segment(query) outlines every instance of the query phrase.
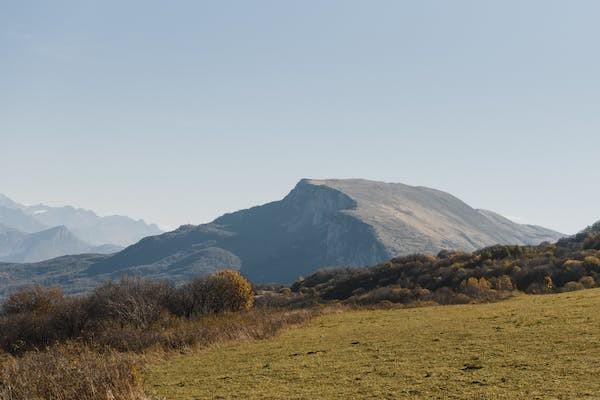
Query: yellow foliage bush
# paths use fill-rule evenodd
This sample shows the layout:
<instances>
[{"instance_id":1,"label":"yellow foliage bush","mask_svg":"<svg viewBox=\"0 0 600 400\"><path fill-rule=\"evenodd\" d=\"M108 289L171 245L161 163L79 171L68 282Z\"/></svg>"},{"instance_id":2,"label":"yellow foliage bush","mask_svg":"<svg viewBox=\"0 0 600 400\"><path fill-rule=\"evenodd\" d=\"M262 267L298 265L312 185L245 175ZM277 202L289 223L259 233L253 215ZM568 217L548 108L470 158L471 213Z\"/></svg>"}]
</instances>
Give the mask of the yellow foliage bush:
<instances>
[{"instance_id":1,"label":"yellow foliage bush","mask_svg":"<svg viewBox=\"0 0 600 400\"><path fill-rule=\"evenodd\" d=\"M215 310L232 311L236 311L247 310L251 308L253 304L253 290L250 282L241 275L238 271L230 270L223 270L210 277L209 285L216 306Z\"/></svg>"}]
</instances>

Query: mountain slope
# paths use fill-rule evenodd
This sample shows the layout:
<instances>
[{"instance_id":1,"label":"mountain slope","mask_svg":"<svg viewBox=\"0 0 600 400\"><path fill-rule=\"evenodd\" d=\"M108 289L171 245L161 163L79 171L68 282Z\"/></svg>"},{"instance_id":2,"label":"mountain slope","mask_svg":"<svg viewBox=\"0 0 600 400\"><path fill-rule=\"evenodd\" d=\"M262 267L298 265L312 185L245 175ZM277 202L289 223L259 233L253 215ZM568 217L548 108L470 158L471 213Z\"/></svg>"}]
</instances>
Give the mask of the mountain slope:
<instances>
[{"instance_id":1,"label":"mountain slope","mask_svg":"<svg viewBox=\"0 0 600 400\"><path fill-rule=\"evenodd\" d=\"M6 229L0 232L0 261L5 262L32 263L50 259L67 254L98 253L112 253L121 249L114 246L94 246L80 240L74 235L64 226L59 226L42 231L30 234L22 233L12 229Z\"/></svg>"},{"instance_id":2,"label":"mountain slope","mask_svg":"<svg viewBox=\"0 0 600 400\"><path fill-rule=\"evenodd\" d=\"M38 232L47 228L47 226L28 215L21 209L17 208L11 208L0 205L0 224L7 227L23 232L28 233Z\"/></svg>"},{"instance_id":3,"label":"mountain slope","mask_svg":"<svg viewBox=\"0 0 600 400\"><path fill-rule=\"evenodd\" d=\"M70 206L60 207L52 207L44 205L27 206L17 203L5 196L0 194L0 224L28 233L38 232L55 226L65 226L74 234L83 241L96 245L112 244L119 246L126 246L136 242L144 237L163 233L155 224L147 224L142 220L136 220L123 216L111 216L101 217L89 210L75 208Z\"/></svg>"},{"instance_id":4,"label":"mountain slope","mask_svg":"<svg viewBox=\"0 0 600 400\"><path fill-rule=\"evenodd\" d=\"M84 277L81 273L90 265L99 261L107 257L106 255L96 254L81 254L83 255L64 256L35 263L16 263L0 262L0 300L19 288L24 286L35 285L39 285L47 287L56 286L60 286L66 293L73 294L82 293L91 289L99 283L103 276L96 279Z\"/></svg>"},{"instance_id":5,"label":"mountain slope","mask_svg":"<svg viewBox=\"0 0 600 400\"><path fill-rule=\"evenodd\" d=\"M176 266L180 271L191 265L203 265L209 268L240 268L254 282L287 282L321 267L337 265L362 266L377 263L395 256L413 253L436 253L443 249L470 250L495 244L534 244L544 241L554 241L564 235L546 229L518 224L491 212L474 209L450 194L433 189L361 180L302 180L283 200L225 215L208 224L197 226L184 226L175 231L145 239L115 255L92 265L87 271L87 275L112 274L133 269L140 271L159 268L165 272ZM204 254L209 249L219 249L218 256Z\"/></svg>"}]
</instances>

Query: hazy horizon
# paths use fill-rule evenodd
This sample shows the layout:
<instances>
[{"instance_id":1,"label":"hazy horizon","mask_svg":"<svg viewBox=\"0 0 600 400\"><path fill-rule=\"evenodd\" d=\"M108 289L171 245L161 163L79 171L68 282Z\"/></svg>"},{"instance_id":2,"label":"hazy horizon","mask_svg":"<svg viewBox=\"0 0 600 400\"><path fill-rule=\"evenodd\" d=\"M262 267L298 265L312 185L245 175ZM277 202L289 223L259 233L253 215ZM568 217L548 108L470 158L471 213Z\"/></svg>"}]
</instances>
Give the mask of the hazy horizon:
<instances>
[{"instance_id":1,"label":"hazy horizon","mask_svg":"<svg viewBox=\"0 0 600 400\"><path fill-rule=\"evenodd\" d=\"M340 1L325 2L180 2L168 6L155 1L95 1L17 2L0 6L0 170L0 192L19 202L70 205L93 210L102 215L123 214L171 229L183 224L208 222L222 214L283 198L301 178L359 178L431 187L448 192L474 207L492 210L522 223L536 224L571 234L600 219L597 203L600 193L598 159L600 119L600 56L595 52L600 4L592 1L454 2Z\"/></svg>"}]
</instances>

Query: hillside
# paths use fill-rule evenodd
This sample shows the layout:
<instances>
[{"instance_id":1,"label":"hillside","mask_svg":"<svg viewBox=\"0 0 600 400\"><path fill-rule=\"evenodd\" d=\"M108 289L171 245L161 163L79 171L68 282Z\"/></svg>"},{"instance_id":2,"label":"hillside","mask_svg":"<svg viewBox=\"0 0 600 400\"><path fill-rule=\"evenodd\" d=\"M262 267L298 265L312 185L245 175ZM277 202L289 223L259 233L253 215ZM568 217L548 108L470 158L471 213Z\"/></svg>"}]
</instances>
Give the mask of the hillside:
<instances>
[{"instance_id":1,"label":"hillside","mask_svg":"<svg viewBox=\"0 0 600 400\"><path fill-rule=\"evenodd\" d=\"M254 282L290 282L299 276L308 274L321 267L338 265L351 266L371 265L396 256L419 252L433 254L445 249L470 251L494 244L512 244L527 245L556 240L564 235L543 228L517 224L492 212L477 210L447 193L427 188L362 180L302 180L283 200L225 215L208 224L196 226L184 226L175 231L144 239L121 252L90 267L87 275L124 273L130 271L150 275L158 271L169 276L186 276L188 268L196 273L225 267L239 269Z\"/></svg>"},{"instance_id":2,"label":"hillside","mask_svg":"<svg viewBox=\"0 0 600 400\"><path fill-rule=\"evenodd\" d=\"M600 224L596 223L576 235L562 239L555 243L543 243L537 246L496 245L471 252L442 251L436 255L413 255L398 257L377 265L365 268L336 268L324 269L296 281L291 287L292 295L285 299L278 296L278 302L286 302L290 304L323 303L340 301L350 304L373 304L385 301L404 304L432 301L442 304L460 303L501 298L507 293L518 291L535 294L568 291L600 286Z\"/></svg>"},{"instance_id":3,"label":"hillside","mask_svg":"<svg viewBox=\"0 0 600 400\"><path fill-rule=\"evenodd\" d=\"M87 291L98 285L104 277L99 277L99 279L94 279L90 277L82 276L82 272L89 266L107 257L106 255L96 254L79 254L81 255L64 256L35 263L16 263L0 262L0 299L2 299L20 287L31 285L39 285L47 287L59 286L68 294L79 294Z\"/></svg>"},{"instance_id":4,"label":"hillside","mask_svg":"<svg viewBox=\"0 0 600 400\"><path fill-rule=\"evenodd\" d=\"M596 398L600 390L600 347L597 330L600 320L600 288L556 295L536 296L521 296L504 302L480 305L443 306L382 311L345 312L325 316L313 321L307 327L288 330L271 340L230 344L157 362L146 371L144 379L148 393L159 398L178 399L218 398L223 399L296 398L345 399L359 398L430 399L547 399L567 399Z\"/></svg>"}]
</instances>

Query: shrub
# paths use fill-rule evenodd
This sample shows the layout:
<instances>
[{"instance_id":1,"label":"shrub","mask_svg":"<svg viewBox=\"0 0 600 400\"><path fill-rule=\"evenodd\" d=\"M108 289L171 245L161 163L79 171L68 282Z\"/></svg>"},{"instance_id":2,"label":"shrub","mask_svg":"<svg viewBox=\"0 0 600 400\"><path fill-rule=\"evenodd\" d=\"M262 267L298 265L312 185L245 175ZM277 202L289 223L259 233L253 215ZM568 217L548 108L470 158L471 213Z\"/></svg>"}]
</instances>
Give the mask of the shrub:
<instances>
[{"instance_id":1,"label":"shrub","mask_svg":"<svg viewBox=\"0 0 600 400\"><path fill-rule=\"evenodd\" d=\"M31 312L32 313L43 313L51 311L54 307L62 301L64 297L62 291L58 288L44 288L40 286L35 286L31 288L25 288L10 295L3 303L1 309L2 314L7 315Z\"/></svg>"},{"instance_id":2,"label":"shrub","mask_svg":"<svg viewBox=\"0 0 600 400\"><path fill-rule=\"evenodd\" d=\"M596 282L594 278L590 276L585 276L579 280L579 283L585 288L592 288L596 286Z\"/></svg>"},{"instance_id":3,"label":"shrub","mask_svg":"<svg viewBox=\"0 0 600 400\"><path fill-rule=\"evenodd\" d=\"M433 300L439 304L443 304L444 305L449 304L453 304L456 297L456 293L451 289L447 287L441 287L434 292L433 296Z\"/></svg>"},{"instance_id":4,"label":"shrub","mask_svg":"<svg viewBox=\"0 0 600 400\"><path fill-rule=\"evenodd\" d=\"M413 293L410 289L398 287L382 287L370 291L361 295L355 296L350 298L349 301L359 304L371 305L384 302L395 303L408 303L415 300L415 297Z\"/></svg>"},{"instance_id":5,"label":"shrub","mask_svg":"<svg viewBox=\"0 0 600 400\"><path fill-rule=\"evenodd\" d=\"M466 280L463 280L460 285L460 291L470 297L477 299L483 299L491 297L492 293L491 286L490 282L485 278L479 278L471 277Z\"/></svg>"},{"instance_id":6,"label":"shrub","mask_svg":"<svg viewBox=\"0 0 600 400\"><path fill-rule=\"evenodd\" d=\"M568 292L569 291L575 291L584 289L584 286L579 282L572 281L568 282L563 286L562 291Z\"/></svg>"},{"instance_id":7,"label":"shrub","mask_svg":"<svg viewBox=\"0 0 600 400\"><path fill-rule=\"evenodd\" d=\"M593 256L586 256L584 260L584 264L589 268L591 269L596 270L600 269L600 258Z\"/></svg>"},{"instance_id":8,"label":"shrub","mask_svg":"<svg viewBox=\"0 0 600 400\"><path fill-rule=\"evenodd\" d=\"M541 294L550 293L554 290L554 285L552 280L550 276L545 276L542 281L537 281L530 284L527 289L527 293L534 294Z\"/></svg>"},{"instance_id":9,"label":"shrub","mask_svg":"<svg viewBox=\"0 0 600 400\"><path fill-rule=\"evenodd\" d=\"M160 345L170 341L164 336L182 326L176 316L190 317L227 312L247 311L253 305L253 294L251 284L236 271L222 271L210 276L197 279L176 290L170 283L136 278L124 278L115 282L108 282L95 289L91 294L80 297L63 297L62 293L54 289L43 289L38 287L21 291L11 296L1 307L3 312L0 316L0 348L13 354L20 354L28 350L40 349L76 338L88 343L93 343L123 350L139 351L154 345Z\"/></svg>"},{"instance_id":10,"label":"shrub","mask_svg":"<svg viewBox=\"0 0 600 400\"><path fill-rule=\"evenodd\" d=\"M197 278L174 291L169 299L168 306L173 314L189 318L195 315L202 315L223 312L231 312L251 309L253 302L253 292L251 284L236 271L230 270L224 270L210 276Z\"/></svg>"},{"instance_id":11,"label":"shrub","mask_svg":"<svg viewBox=\"0 0 600 400\"><path fill-rule=\"evenodd\" d=\"M210 299L212 306L210 311L214 313L227 311L232 312L236 311L247 310L251 308L253 304L253 292L251 284L238 272L233 270L223 270L209 277L208 281L209 293L212 298Z\"/></svg>"},{"instance_id":12,"label":"shrub","mask_svg":"<svg viewBox=\"0 0 600 400\"><path fill-rule=\"evenodd\" d=\"M161 314L164 310L172 290L171 285L166 282L137 278L125 277L116 282L110 281L95 289L89 300L89 308L90 318L97 321L104 321L109 320L124 325L128 324L138 328L147 328L152 324L159 320Z\"/></svg>"},{"instance_id":13,"label":"shrub","mask_svg":"<svg viewBox=\"0 0 600 400\"><path fill-rule=\"evenodd\" d=\"M510 291L514 290L514 287L511 278L507 275L503 275L499 277L496 280L494 288L497 290L504 291Z\"/></svg>"}]
</instances>

